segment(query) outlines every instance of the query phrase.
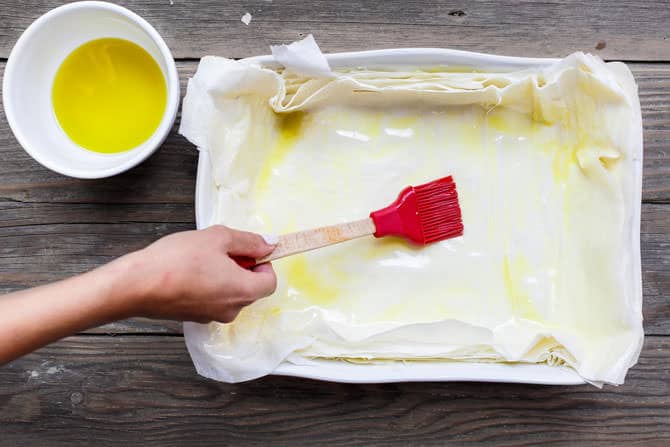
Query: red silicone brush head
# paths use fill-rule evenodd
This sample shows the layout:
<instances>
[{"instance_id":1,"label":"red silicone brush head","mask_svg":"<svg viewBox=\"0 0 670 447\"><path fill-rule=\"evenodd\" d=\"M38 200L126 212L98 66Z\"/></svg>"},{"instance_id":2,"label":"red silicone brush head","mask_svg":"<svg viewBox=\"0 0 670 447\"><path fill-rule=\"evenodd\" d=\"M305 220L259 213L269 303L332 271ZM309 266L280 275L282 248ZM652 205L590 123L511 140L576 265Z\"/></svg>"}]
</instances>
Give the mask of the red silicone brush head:
<instances>
[{"instance_id":1,"label":"red silicone brush head","mask_svg":"<svg viewBox=\"0 0 670 447\"><path fill-rule=\"evenodd\" d=\"M369 214L376 226L375 236L380 237L390 235L400 236L420 244L426 244L463 235L463 225L456 187L452 177L448 176L419 186L405 188L394 202L387 207Z\"/></svg>"}]
</instances>

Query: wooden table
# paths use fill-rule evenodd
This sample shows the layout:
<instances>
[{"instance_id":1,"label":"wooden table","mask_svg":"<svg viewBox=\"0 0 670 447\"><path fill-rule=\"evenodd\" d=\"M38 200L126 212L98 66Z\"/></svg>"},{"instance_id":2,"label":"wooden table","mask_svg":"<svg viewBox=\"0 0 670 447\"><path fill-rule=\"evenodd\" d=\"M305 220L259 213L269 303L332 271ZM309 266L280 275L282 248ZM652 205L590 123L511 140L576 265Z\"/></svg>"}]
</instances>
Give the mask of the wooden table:
<instances>
[{"instance_id":1,"label":"wooden table","mask_svg":"<svg viewBox=\"0 0 670 447\"><path fill-rule=\"evenodd\" d=\"M522 56L564 56L575 50L589 51L609 60L626 60L638 81L643 112L645 149L642 236L645 330L647 335L640 361L629 373L624 386L599 389L589 386L558 387L469 383L423 383L368 385L331 384L299 379L272 377L234 386L197 377L184 345L179 323L131 319L75 335L0 368L0 445L117 445L121 442L165 447L209 443L244 445L446 444L457 445L670 445L670 2L636 2L528 1L515 5L492 0L436 2L405 0L340 2L258 1L131 0L120 2L149 20L164 37L176 57L183 86L203 55L213 54L236 58L268 53L268 45L292 41L312 32L325 52L392 47L441 47ZM9 292L83 272L148 243L167 233L194 228L193 203L197 153L175 130L161 150L141 166L108 180L79 181L52 173L36 163L18 146L0 109L0 292ZM0 73L17 37L33 19L62 2L0 0ZM253 15L248 27L239 20L246 11Z\"/></svg>"}]
</instances>

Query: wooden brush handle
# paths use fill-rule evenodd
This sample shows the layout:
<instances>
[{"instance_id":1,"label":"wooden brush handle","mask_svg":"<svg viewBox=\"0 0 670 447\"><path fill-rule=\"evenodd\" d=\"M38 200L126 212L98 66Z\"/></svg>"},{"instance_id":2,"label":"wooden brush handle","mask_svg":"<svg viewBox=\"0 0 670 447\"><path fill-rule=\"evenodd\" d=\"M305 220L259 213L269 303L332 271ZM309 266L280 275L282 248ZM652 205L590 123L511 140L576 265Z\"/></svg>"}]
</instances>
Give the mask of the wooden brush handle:
<instances>
[{"instance_id":1,"label":"wooden brush handle","mask_svg":"<svg viewBox=\"0 0 670 447\"><path fill-rule=\"evenodd\" d=\"M367 218L361 220L286 234L279 236L279 240L277 245L273 252L266 257L256 260L254 264L259 264L297 254L361 237L374 234L376 230L374 223L371 218Z\"/></svg>"}]
</instances>

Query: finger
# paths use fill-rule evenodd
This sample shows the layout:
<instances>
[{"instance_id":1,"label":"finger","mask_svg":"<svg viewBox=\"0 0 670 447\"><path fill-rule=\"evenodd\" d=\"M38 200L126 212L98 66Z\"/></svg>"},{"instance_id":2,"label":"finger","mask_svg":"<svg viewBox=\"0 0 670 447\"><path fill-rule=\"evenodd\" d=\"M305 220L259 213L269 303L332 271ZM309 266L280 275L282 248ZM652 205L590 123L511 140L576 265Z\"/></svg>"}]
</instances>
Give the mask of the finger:
<instances>
[{"instance_id":1,"label":"finger","mask_svg":"<svg viewBox=\"0 0 670 447\"><path fill-rule=\"evenodd\" d=\"M262 236L258 234L244 231L234 230L230 229L230 239L227 246L228 253L232 255L242 256L246 256L254 258L261 258L271 253L274 249L275 245L268 244Z\"/></svg>"},{"instance_id":2,"label":"finger","mask_svg":"<svg viewBox=\"0 0 670 447\"><path fill-rule=\"evenodd\" d=\"M245 282L245 290L247 297L254 300L271 295L275 291L277 284L277 280L276 275L272 266L270 263L264 263L253 268L253 271L246 271L243 279Z\"/></svg>"}]
</instances>

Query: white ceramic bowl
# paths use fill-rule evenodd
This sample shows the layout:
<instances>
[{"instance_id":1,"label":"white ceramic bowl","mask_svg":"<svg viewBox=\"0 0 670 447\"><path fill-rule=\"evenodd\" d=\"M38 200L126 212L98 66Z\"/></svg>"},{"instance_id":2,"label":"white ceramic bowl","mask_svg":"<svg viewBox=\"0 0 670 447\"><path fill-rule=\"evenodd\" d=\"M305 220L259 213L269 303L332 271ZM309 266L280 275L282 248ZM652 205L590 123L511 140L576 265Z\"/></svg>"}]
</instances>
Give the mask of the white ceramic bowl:
<instances>
[{"instance_id":1,"label":"white ceramic bowl","mask_svg":"<svg viewBox=\"0 0 670 447\"><path fill-rule=\"evenodd\" d=\"M4 74L3 89L3 103L8 122L18 141L31 156L45 167L68 176L80 178L99 178L111 176L132 168L152 154L162 143L170 131L177 113L180 96L179 80L174 60L168 47L155 29L146 21L136 14L120 6L105 2L83 1L58 7L41 16L28 27L18 40L10 54ZM52 107L51 90L55 74L63 60L77 47L91 40L105 37L123 38L141 46L158 62L167 83L167 99L166 110L158 128L150 138L138 147L117 154L104 154L86 150L71 141L58 124Z\"/></svg>"}]
</instances>

